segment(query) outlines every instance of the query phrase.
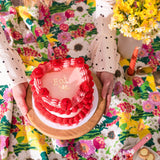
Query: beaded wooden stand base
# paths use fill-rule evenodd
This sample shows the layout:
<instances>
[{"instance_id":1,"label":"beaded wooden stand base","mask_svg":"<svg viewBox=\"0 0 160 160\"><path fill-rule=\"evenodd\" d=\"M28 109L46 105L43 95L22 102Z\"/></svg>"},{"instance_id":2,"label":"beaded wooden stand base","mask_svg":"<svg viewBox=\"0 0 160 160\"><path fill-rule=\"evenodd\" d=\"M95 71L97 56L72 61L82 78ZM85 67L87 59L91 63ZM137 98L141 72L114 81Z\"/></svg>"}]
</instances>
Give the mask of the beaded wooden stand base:
<instances>
[{"instance_id":1,"label":"beaded wooden stand base","mask_svg":"<svg viewBox=\"0 0 160 160\"><path fill-rule=\"evenodd\" d=\"M105 104L106 100L102 99L101 95L102 87L101 83L95 74L92 73L93 79L97 88L98 92L98 105L93 115L87 122L80 126L76 128L64 130L60 129L56 129L49 126L40 120L34 111L32 104L32 94L30 86L28 87L27 91L26 102L29 109L29 111L27 115L29 119L33 126L37 129L42 133L50 137L57 139L65 140L77 138L87 133L94 128L101 118L104 112L105 108Z\"/></svg>"}]
</instances>

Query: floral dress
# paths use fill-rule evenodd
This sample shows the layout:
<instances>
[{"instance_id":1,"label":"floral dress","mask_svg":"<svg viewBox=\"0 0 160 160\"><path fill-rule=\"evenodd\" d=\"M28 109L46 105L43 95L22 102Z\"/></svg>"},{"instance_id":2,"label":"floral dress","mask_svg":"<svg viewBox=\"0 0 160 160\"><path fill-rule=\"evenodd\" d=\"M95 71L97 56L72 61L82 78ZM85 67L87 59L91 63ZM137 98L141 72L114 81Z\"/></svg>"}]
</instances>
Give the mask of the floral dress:
<instances>
[{"instance_id":1,"label":"floral dress","mask_svg":"<svg viewBox=\"0 0 160 160\"><path fill-rule=\"evenodd\" d=\"M142 76L135 76L132 81L124 79L124 73L129 64L130 60L126 59L121 59L116 74L116 79L111 103L109 111L106 116L104 115L96 126L88 133L78 138L70 140L57 140L46 136L41 133L35 128L26 122L15 102L13 99L12 92L8 85L13 86L13 83L9 83L0 85L0 160L22 160L26 159L41 160L60 160L64 159L71 160L109 160L113 158L118 151L130 142L133 145L147 134L152 133L152 139L146 145L159 154L160 154L160 146L159 141L160 137L160 87L155 85L153 72L160 70L160 46L159 48L160 39L157 37L153 43L147 46L143 45L140 52L136 66L150 66L144 71L148 73ZM91 49L86 46L97 40L97 28L92 17L95 13L95 0L74 0L67 6L63 0L58 0L52 3L52 7L48 8L41 6L39 8L13 7L10 0L0 1L1 10L0 21L6 37L10 45L5 45L5 49L11 51L16 50L18 54L21 58L25 67L25 74L29 76L34 68L38 66L41 62L47 61L54 58L73 57L82 56L89 65L92 65L90 54ZM96 66L104 59L94 56L99 61L94 63L94 67L101 71L103 67ZM112 35L107 36L102 34L100 35L104 38L100 43L104 40L109 42L113 39ZM15 61L18 65L22 62L17 58L10 56L10 61ZM26 76L20 75L21 80L26 82ZM0 76L0 82L5 81L4 77ZM96 46L95 48L100 53L100 48ZM110 45L102 48L108 50ZM100 13L101 19L105 14ZM97 8L103 8L100 4ZM113 59L109 55L108 59ZM4 64L4 59L0 63ZM116 50L115 46L111 49ZM18 70L15 64L15 70ZM10 71L9 69L4 72Z\"/></svg>"}]
</instances>

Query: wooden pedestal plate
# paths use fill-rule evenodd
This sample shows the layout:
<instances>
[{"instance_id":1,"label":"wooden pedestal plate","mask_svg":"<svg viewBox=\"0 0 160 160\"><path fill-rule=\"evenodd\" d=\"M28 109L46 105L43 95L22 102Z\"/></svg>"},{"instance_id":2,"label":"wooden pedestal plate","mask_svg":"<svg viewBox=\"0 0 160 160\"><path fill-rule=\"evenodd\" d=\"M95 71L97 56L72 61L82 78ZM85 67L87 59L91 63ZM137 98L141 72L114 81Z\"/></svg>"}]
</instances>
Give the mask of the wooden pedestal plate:
<instances>
[{"instance_id":1,"label":"wooden pedestal plate","mask_svg":"<svg viewBox=\"0 0 160 160\"><path fill-rule=\"evenodd\" d=\"M98 92L98 105L92 117L85 123L80 126L76 127L72 129L62 130L64 129L56 129L51 127L47 125L39 119L33 108L32 103L32 96L31 87L29 86L27 90L26 102L29 109L29 111L27 115L29 119L33 126L37 129L42 133L50 137L52 137L56 139L65 140L77 138L87 133L94 128L101 118L104 112L105 108L105 104L106 100L102 99L101 95L102 87L101 83L95 74L92 74L94 82L97 88Z\"/></svg>"}]
</instances>

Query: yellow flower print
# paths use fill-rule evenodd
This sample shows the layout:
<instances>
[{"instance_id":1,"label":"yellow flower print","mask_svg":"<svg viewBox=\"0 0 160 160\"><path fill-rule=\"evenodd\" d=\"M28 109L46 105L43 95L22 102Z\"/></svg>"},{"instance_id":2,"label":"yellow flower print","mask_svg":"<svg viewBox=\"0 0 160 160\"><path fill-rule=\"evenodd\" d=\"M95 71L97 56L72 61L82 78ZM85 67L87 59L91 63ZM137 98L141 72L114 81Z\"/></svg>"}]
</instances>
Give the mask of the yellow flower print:
<instances>
[{"instance_id":1,"label":"yellow flower print","mask_svg":"<svg viewBox=\"0 0 160 160\"><path fill-rule=\"evenodd\" d=\"M25 65L30 66L38 67L37 66L41 63L37 61L36 62L35 57L31 56L26 56L20 55L21 58Z\"/></svg>"},{"instance_id":2,"label":"yellow flower print","mask_svg":"<svg viewBox=\"0 0 160 160\"><path fill-rule=\"evenodd\" d=\"M131 119L130 121L131 117L131 114L126 112L123 112L121 113L116 114L120 117L121 117L119 121L119 126L120 126L125 123L127 123L127 127L128 129L131 124Z\"/></svg>"},{"instance_id":3,"label":"yellow flower print","mask_svg":"<svg viewBox=\"0 0 160 160\"><path fill-rule=\"evenodd\" d=\"M46 36L51 45L54 46L55 43L53 42L58 42L58 40L52 37L54 35L52 34L47 34Z\"/></svg>"},{"instance_id":4,"label":"yellow flower print","mask_svg":"<svg viewBox=\"0 0 160 160\"><path fill-rule=\"evenodd\" d=\"M34 134L29 135L33 138L32 139L30 142L31 147L36 147L38 149L39 153L44 152L44 151L47 152L47 149L48 145L45 141L45 136L38 133L39 132L34 132Z\"/></svg>"},{"instance_id":5,"label":"yellow flower print","mask_svg":"<svg viewBox=\"0 0 160 160\"><path fill-rule=\"evenodd\" d=\"M26 7L20 6L16 8L17 11L21 17L25 20L28 18L31 19L31 15L28 11L28 8Z\"/></svg>"},{"instance_id":6,"label":"yellow flower print","mask_svg":"<svg viewBox=\"0 0 160 160\"><path fill-rule=\"evenodd\" d=\"M96 5L96 0L87 0L87 4L92 3L93 3L93 7L97 6Z\"/></svg>"},{"instance_id":7,"label":"yellow flower print","mask_svg":"<svg viewBox=\"0 0 160 160\"><path fill-rule=\"evenodd\" d=\"M22 143L28 143L29 141L27 134L33 130L34 129L33 126L27 125L17 125L17 126L19 129L18 133L17 131L16 139L20 137L24 137L24 140L23 138Z\"/></svg>"},{"instance_id":8,"label":"yellow flower print","mask_svg":"<svg viewBox=\"0 0 160 160\"><path fill-rule=\"evenodd\" d=\"M17 133L16 138L17 140L20 137L24 137L24 139L20 142L23 143L27 143L31 145L31 147L33 147L37 148L37 149L40 153L44 151L48 152L47 151L48 144L45 141L45 136L40 134L40 133L34 130L35 128L33 126L27 125L17 125L18 129L19 127L19 132Z\"/></svg>"},{"instance_id":9,"label":"yellow flower print","mask_svg":"<svg viewBox=\"0 0 160 160\"><path fill-rule=\"evenodd\" d=\"M123 60L119 60L121 61L119 62L122 67L126 65L127 66L129 66L129 61L126 59L121 59Z\"/></svg>"},{"instance_id":10,"label":"yellow flower print","mask_svg":"<svg viewBox=\"0 0 160 160\"><path fill-rule=\"evenodd\" d=\"M147 79L145 80L149 82L149 86L152 90L153 92L156 91L156 87L153 75L149 75L145 78Z\"/></svg>"},{"instance_id":11,"label":"yellow flower print","mask_svg":"<svg viewBox=\"0 0 160 160\"><path fill-rule=\"evenodd\" d=\"M145 125L142 119L140 119L138 123L138 121L134 121L134 123L132 123L130 127L132 127L129 132L131 133L129 134L137 134L141 140L144 136L145 136L151 132L148 130L149 126Z\"/></svg>"}]
</instances>

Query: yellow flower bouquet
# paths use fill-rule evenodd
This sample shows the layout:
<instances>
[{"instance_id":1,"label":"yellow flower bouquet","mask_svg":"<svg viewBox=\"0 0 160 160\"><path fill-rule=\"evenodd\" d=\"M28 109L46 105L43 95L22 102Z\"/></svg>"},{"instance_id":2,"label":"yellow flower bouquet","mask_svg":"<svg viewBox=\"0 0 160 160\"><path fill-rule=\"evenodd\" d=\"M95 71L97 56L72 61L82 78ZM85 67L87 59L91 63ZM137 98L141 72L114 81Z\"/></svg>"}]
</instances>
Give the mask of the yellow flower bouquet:
<instances>
[{"instance_id":1,"label":"yellow flower bouquet","mask_svg":"<svg viewBox=\"0 0 160 160\"><path fill-rule=\"evenodd\" d=\"M153 38L154 39L156 35L160 33L160 23L159 25L160 17L160 0L116 0L116 3L113 10L114 13L112 18L111 19L111 23L109 24L109 28L112 29L118 29L124 36L128 37L132 37L137 40L142 40L144 44L149 44Z\"/></svg>"}]
</instances>

